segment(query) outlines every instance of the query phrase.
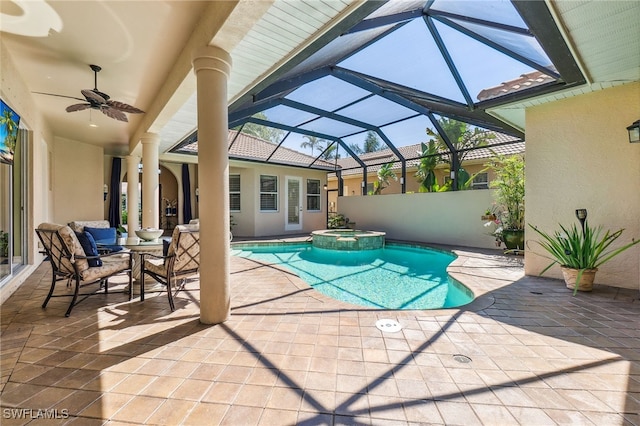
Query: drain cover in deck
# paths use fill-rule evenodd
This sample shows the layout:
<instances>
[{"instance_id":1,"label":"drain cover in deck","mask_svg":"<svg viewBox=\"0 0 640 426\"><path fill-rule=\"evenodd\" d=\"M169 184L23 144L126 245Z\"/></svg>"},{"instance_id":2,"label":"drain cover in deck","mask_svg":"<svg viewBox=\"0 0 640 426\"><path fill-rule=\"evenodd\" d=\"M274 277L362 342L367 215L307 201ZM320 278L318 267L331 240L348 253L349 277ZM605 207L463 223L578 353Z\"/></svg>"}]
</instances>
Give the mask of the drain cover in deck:
<instances>
[{"instance_id":1,"label":"drain cover in deck","mask_svg":"<svg viewBox=\"0 0 640 426\"><path fill-rule=\"evenodd\" d=\"M376 327L380 330L384 332L397 332L401 330L401 326L397 321L390 319L381 319L377 321L376 322Z\"/></svg>"}]
</instances>

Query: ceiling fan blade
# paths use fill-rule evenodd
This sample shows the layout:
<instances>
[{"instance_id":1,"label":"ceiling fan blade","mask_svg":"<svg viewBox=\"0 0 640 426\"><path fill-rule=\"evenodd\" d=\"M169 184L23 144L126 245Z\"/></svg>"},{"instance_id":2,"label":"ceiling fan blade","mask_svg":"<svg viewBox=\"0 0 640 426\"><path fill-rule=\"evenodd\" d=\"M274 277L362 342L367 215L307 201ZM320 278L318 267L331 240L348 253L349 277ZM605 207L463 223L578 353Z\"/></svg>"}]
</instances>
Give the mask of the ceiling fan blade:
<instances>
[{"instance_id":1,"label":"ceiling fan blade","mask_svg":"<svg viewBox=\"0 0 640 426\"><path fill-rule=\"evenodd\" d=\"M64 98L73 99L81 101L86 101L86 99L79 98L77 97L62 95L49 93L41 92L31 92L35 94L40 94L49 96L60 97Z\"/></svg>"},{"instance_id":2,"label":"ceiling fan blade","mask_svg":"<svg viewBox=\"0 0 640 426\"><path fill-rule=\"evenodd\" d=\"M86 100L90 102L92 100L98 103L99 104L105 104L107 100L103 97L94 91L92 90L84 89L80 92L85 96Z\"/></svg>"},{"instance_id":3,"label":"ceiling fan blade","mask_svg":"<svg viewBox=\"0 0 640 426\"><path fill-rule=\"evenodd\" d=\"M126 115L122 112L116 109L110 107L110 106L105 105L100 108L100 109L104 114L114 119L125 122L128 122Z\"/></svg>"},{"instance_id":4,"label":"ceiling fan blade","mask_svg":"<svg viewBox=\"0 0 640 426\"><path fill-rule=\"evenodd\" d=\"M117 101L109 100L108 102L107 100L107 105L117 110L129 113L143 113L145 112L135 107L125 103Z\"/></svg>"},{"instance_id":5,"label":"ceiling fan blade","mask_svg":"<svg viewBox=\"0 0 640 426\"><path fill-rule=\"evenodd\" d=\"M91 104L87 103L83 103L85 104L76 104L68 106L66 109L67 112L72 112L84 110L90 108L91 108Z\"/></svg>"}]
</instances>

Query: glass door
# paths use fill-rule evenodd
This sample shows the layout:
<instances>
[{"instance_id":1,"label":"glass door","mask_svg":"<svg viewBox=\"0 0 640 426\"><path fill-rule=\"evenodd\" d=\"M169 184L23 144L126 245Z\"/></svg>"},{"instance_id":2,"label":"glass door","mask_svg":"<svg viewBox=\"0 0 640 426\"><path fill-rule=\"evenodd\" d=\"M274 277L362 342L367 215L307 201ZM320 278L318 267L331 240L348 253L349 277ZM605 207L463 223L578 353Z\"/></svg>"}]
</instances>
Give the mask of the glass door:
<instances>
[{"instance_id":1,"label":"glass door","mask_svg":"<svg viewBox=\"0 0 640 426\"><path fill-rule=\"evenodd\" d=\"M302 230L302 213L303 209L301 192L302 184L302 177L295 177L287 176L285 179L286 199L285 206L286 216L285 231L296 230Z\"/></svg>"}]
</instances>

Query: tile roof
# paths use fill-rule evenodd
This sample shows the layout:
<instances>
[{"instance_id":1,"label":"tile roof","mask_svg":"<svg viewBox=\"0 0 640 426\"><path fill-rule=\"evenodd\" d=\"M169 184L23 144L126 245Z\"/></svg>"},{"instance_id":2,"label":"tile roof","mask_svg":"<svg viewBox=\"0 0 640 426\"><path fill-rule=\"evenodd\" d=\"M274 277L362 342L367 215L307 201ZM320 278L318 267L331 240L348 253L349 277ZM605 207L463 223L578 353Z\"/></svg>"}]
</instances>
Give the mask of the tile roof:
<instances>
[{"instance_id":1,"label":"tile roof","mask_svg":"<svg viewBox=\"0 0 640 426\"><path fill-rule=\"evenodd\" d=\"M539 71L534 71L529 73L523 74L518 78L504 82L499 85L489 88L481 90L477 96L478 100L481 101L494 98L537 86L556 81L555 78Z\"/></svg>"},{"instance_id":2,"label":"tile roof","mask_svg":"<svg viewBox=\"0 0 640 426\"><path fill-rule=\"evenodd\" d=\"M236 160L244 160L265 162L266 163L308 167L312 168L334 170L335 164L319 159L314 162L316 158L282 146L278 148L277 144L243 133L239 133L234 130L229 130L228 136L229 150L229 158ZM180 151L192 154L197 154L198 150L198 141L180 147Z\"/></svg>"},{"instance_id":3,"label":"tile roof","mask_svg":"<svg viewBox=\"0 0 640 426\"><path fill-rule=\"evenodd\" d=\"M493 153L505 155L524 153L525 149L525 142L515 137L500 133L494 133L495 137L488 147L472 150L465 156L465 161L488 159L494 156ZM362 161L368 165L368 171L373 172L377 171L381 165L391 162L395 162L393 169L399 169L401 166L397 158L390 149L387 149L359 155ZM417 167L420 161L419 157L421 153L421 143L400 147L398 147L398 151L407 160L406 167ZM351 157L347 157L338 159L337 164L343 169L342 176L362 173L362 169L355 159ZM442 151L443 155L447 155L448 151Z\"/></svg>"}]
</instances>

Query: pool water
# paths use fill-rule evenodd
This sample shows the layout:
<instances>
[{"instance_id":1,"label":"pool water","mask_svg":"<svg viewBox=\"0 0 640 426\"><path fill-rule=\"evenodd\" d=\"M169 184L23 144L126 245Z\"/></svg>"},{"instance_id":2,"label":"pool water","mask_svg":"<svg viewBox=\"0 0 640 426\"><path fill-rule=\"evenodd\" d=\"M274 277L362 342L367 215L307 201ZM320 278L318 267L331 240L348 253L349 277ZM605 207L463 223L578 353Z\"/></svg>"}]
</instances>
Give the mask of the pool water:
<instances>
[{"instance_id":1,"label":"pool water","mask_svg":"<svg viewBox=\"0 0 640 426\"><path fill-rule=\"evenodd\" d=\"M456 257L451 254L430 249L398 244L388 244L382 249L358 251L340 251L317 248L309 244L234 245L233 255L280 265L299 276L317 291L335 299L362 306L386 309L433 309L457 307L468 303L473 300L473 292L447 275L446 268Z\"/></svg>"}]
</instances>

